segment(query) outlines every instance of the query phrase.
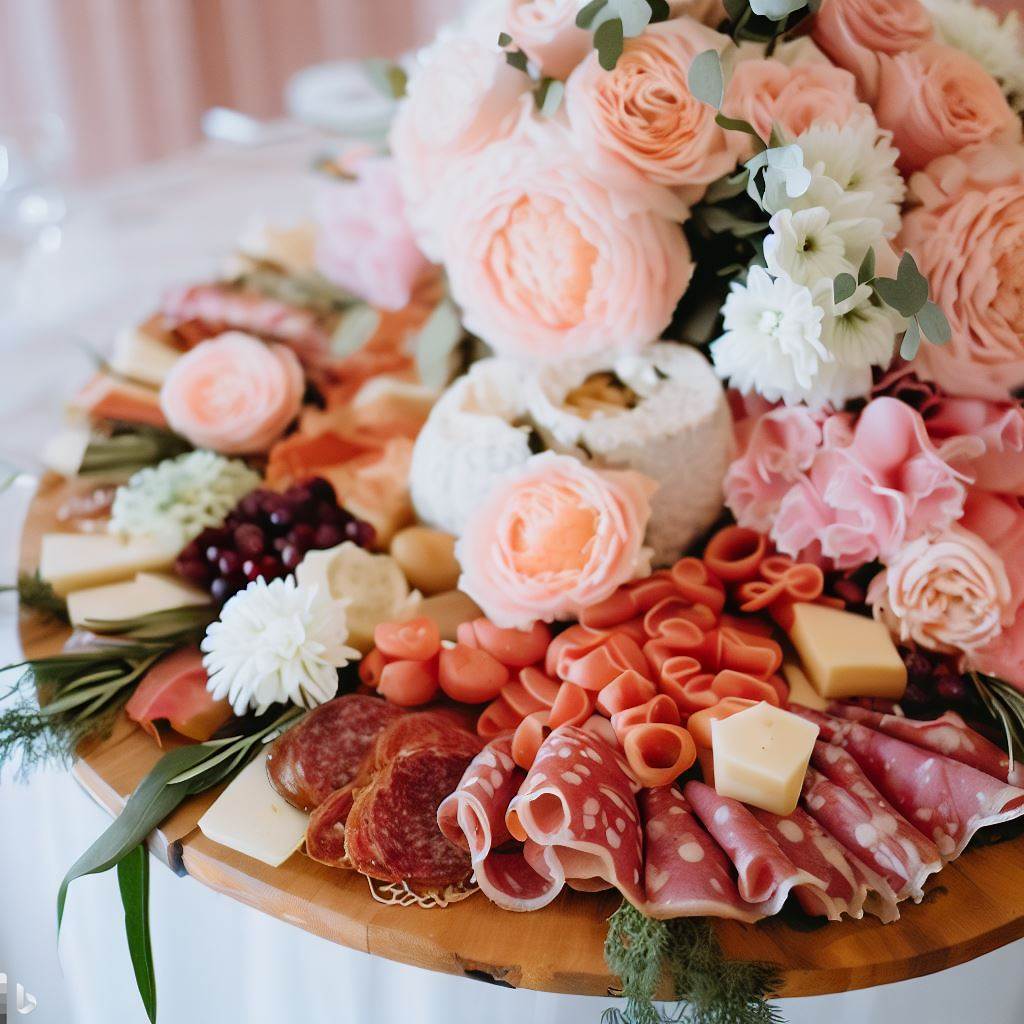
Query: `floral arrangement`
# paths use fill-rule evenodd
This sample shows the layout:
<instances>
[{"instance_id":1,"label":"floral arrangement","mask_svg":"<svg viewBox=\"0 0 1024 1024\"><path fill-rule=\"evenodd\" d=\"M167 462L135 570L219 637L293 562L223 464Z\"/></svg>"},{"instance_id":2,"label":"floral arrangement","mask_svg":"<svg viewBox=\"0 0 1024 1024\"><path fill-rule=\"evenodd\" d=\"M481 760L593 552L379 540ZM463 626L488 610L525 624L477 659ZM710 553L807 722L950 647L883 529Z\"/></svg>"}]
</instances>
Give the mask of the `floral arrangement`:
<instances>
[{"instance_id":1,"label":"floral arrangement","mask_svg":"<svg viewBox=\"0 0 1024 1024\"><path fill-rule=\"evenodd\" d=\"M980 829L1024 814L1024 409L1024 230L1024 40L1016 15L1003 18L963 0L484 0L402 66L372 65L397 104L385 152L363 145L320 160L310 222L249 230L218 279L169 291L151 319L120 336L111 363L75 399L90 435L59 447L64 475L100 481L71 495L21 600L75 627L66 653L25 664L23 701L0 717L0 759L67 754L125 714L158 741L167 727L192 741L167 753L64 882L117 864L124 894L145 894L144 836L193 794L230 782L198 825L214 841L276 866L295 853L367 876L374 899L439 908L479 890L500 907L527 912L555 900L565 885L621 893L605 953L627 996L615 1019L650 1022L663 965L696 1021L774 1020L772 970L724 961L706 919L762 920L791 898L812 916L893 919ZM143 898L125 898L130 947L147 1012L156 1014ZM278 823L271 836L247 832L245 811L260 805Z\"/></svg>"}]
</instances>

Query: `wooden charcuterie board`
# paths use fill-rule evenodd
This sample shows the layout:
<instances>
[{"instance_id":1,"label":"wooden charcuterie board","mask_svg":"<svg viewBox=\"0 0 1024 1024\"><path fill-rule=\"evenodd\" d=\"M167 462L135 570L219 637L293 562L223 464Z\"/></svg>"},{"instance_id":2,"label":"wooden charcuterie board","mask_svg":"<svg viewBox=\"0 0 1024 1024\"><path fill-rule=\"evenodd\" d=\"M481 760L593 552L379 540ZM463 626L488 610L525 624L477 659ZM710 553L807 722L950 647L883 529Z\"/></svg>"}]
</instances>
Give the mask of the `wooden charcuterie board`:
<instances>
[{"instance_id":1,"label":"wooden charcuterie board","mask_svg":"<svg viewBox=\"0 0 1024 1024\"><path fill-rule=\"evenodd\" d=\"M185 803L150 840L151 850L173 868L248 905L345 946L420 967L539 990L592 995L614 993L617 981L605 967L602 950L608 917L620 902L616 894L582 894L566 891L548 908L524 915L501 911L479 895L440 910L383 906L372 899L363 876L317 864L298 852L276 870L215 843L201 834L195 824L218 793L214 790ZM807 996L884 984L934 972L964 962L1024 936L1024 835L1011 840L973 849L929 880L922 905L904 904L899 922L883 926L873 918L831 924L789 913L752 926L719 920L715 927L727 956L776 964L783 978L779 996ZM106 741L82 751L73 772L85 789L112 814L119 811L128 795L162 753L149 737L124 718ZM24 572L36 569L41 534L60 528L56 512L74 485L50 475L44 479L30 509L22 538L20 564ZM24 610L19 623L25 655L38 656L59 651L68 631ZM69 863L82 851L68 850Z\"/></svg>"}]
</instances>

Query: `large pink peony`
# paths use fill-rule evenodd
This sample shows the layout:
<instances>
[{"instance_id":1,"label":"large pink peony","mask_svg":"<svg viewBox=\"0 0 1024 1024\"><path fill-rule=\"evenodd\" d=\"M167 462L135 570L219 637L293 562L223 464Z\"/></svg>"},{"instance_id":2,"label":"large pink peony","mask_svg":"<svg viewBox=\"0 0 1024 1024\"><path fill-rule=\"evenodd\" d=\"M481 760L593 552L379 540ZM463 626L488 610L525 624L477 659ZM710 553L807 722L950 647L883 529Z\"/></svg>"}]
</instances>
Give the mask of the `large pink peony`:
<instances>
[{"instance_id":1,"label":"large pink peony","mask_svg":"<svg viewBox=\"0 0 1024 1024\"><path fill-rule=\"evenodd\" d=\"M501 628L526 628L536 620L551 621L576 617L583 609L609 597L618 586L649 571L649 554L642 545L650 510L649 499L658 485L647 477L631 471L603 471L590 468L572 457L548 453L537 455L499 480L471 517L455 549L462 571L459 588L473 598L492 622Z\"/></svg>"},{"instance_id":2,"label":"large pink peony","mask_svg":"<svg viewBox=\"0 0 1024 1024\"><path fill-rule=\"evenodd\" d=\"M1024 386L1024 148L1019 145L986 145L936 160L911 180L911 198L920 205L906 213L899 242L916 256L919 267L929 279L932 297L946 313L952 329L952 340L944 346L923 345L915 365L919 374L933 380L950 393L1005 400L1008 390Z\"/></svg>"},{"instance_id":3,"label":"large pink peony","mask_svg":"<svg viewBox=\"0 0 1024 1024\"><path fill-rule=\"evenodd\" d=\"M269 344L242 332L232 331L200 343L176 362L164 382L160 394L161 407L170 426L196 446L227 454L255 454L265 452L282 434L299 412L305 385L303 372L295 354L283 345Z\"/></svg>"},{"instance_id":4,"label":"large pink peony","mask_svg":"<svg viewBox=\"0 0 1024 1024\"><path fill-rule=\"evenodd\" d=\"M502 354L540 360L559 360L608 351L634 352L661 335L688 283L693 269L682 228L668 214L682 217L686 212L666 188L641 184L636 189L609 189L582 166L564 131L547 121L509 141L489 147L474 160L472 170L458 182L460 200L444 242L444 254L453 296L462 308L465 326Z\"/></svg>"},{"instance_id":5,"label":"large pink peony","mask_svg":"<svg viewBox=\"0 0 1024 1024\"><path fill-rule=\"evenodd\" d=\"M861 97L872 103L877 97L880 71L880 56L897 54L914 49L933 38L932 19L926 7L918 0L826 0L813 20L812 36L817 45L838 65L855 75Z\"/></svg>"},{"instance_id":6,"label":"large pink peony","mask_svg":"<svg viewBox=\"0 0 1024 1024\"><path fill-rule=\"evenodd\" d=\"M414 286L430 266L417 246L405 216L404 205L393 160L384 157L364 156L351 163L355 181L332 181L321 186L316 206L318 226L316 242L316 266L325 277L381 309L394 311L407 306Z\"/></svg>"},{"instance_id":7,"label":"large pink peony","mask_svg":"<svg viewBox=\"0 0 1024 1024\"><path fill-rule=\"evenodd\" d=\"M940 43L928 43L913 51L880 58L879 84L875 112L879 124L893 132L893 142L900 152L899 167L905 174L923 167L935 158L958 152L968 146L988 142L1016 142L1021 138L1021 122L1008 104L997 82L978 62L962 51Z\"/></svg>"},{"instance_id":8,"label":"large pink peony","mask_svg":"<svg viewBox=\"0 0 1024 1024\"><path fill-rule=\"evenodd\" d=\"M722 50L728 42L727 38L686 16L651 26L641 36L626 41L623 53L612 73L601 68L595 50L574 70L567 83L566 106L570 123L588 166L614 183L617 175L639 172L650 181L669 186L685 187L688 201L699 199L708 183L732 171L748 145L741 133L725 131L715 123L715 110L692 96L686 80L694 56L709 49Z\"/></svg>"}]
</instances>

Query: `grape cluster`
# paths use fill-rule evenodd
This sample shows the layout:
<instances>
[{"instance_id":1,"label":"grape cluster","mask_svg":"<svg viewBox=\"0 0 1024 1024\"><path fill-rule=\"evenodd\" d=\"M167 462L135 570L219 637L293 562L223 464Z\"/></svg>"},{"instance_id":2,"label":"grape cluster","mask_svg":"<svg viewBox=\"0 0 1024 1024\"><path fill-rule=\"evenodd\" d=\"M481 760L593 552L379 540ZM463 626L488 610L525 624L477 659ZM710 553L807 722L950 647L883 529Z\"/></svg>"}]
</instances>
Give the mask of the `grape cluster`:
<instances>
[{"instance_id":1,"label":"grape cluster","mask_svg":"<svg viewBox=\"0 0 1024 1024\"><path fill-rule=\"evenodd\" d=\"M321 478L312 478L281 493L259 488L243 498L220 527L207 528L181 551L176 561L177 572L189 582L209 590L215 601L222 603L260 576L269 581L292 573L308 550L331 548L347 540L366 548L374 541L374 527L340 507L330 483Z\"/></svg>"}]
</instances>

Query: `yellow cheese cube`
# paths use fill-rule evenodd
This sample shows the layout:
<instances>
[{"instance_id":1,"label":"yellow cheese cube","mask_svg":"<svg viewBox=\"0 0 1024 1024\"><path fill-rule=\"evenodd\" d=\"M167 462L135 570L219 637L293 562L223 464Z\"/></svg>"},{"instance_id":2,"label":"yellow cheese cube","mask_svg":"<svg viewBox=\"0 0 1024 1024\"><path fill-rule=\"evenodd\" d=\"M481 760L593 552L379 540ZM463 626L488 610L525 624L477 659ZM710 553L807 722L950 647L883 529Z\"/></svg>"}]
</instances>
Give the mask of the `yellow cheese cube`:
<instances>
[{"instance_id":1,"label":"yellow cheese cube","mask_svg":"<svg viewBox=\"0 0 1024 1024\"><path fill-rule=\"evenodd\" d=\"M175 546L149 538L126 540L107 533L50 533L42 537L39 571L40 576L50 584L58 595L65 596L75 590L128 579L141 571L171 569L177 553Z\"/></svg>"},{"instance_id":2,"label":"yellow cheese cube","mask_svg":"<svg viewBox=\"0 0 1024 1024\"><path fill-rule=\"evenodd\" d=\"M783 816L790 815L797 805L810 756L819 731L817 726L798 716L762 702L743 711L711 723L715 789L718 793Z\"/></svg>"},{"instance_id":3,"label":"yellow cheese cube","mask_svg":"<svg viewBox=\"0 0 1024 1024\"><path fill-rule=\"evenodd\" d=\"M903 696L907 682L906 668L885 626L868 617L816 604L798 603L793 606L793 621L789 634L800 658L803 668L816 691L824 698L841 699L855 696L888 698L897 700Z\"/></svg>"},{"instance_id":4,"label":"yellow cheese cube","mask_svg":"<svg viewBox=\"0 0 1024 1024\"><path fill-rule=\"evenodd\" d=\"M812 709L820 711L826 711L829 703L814 689L802 668L796 662L787 660L783 662L782 673L789 688L789 702L799 704Z\"/></svg>"},{"instance_id":5,"label":"yellow cheese cube","mask_svg":"<svg viewBox=\"0 0 1024 1024\"><path fill-rule=\"evenodd\" d=\"M72 626L86 628L90 622L128 619L187 606L201 606L211 602L208 594L172 576L152 573L139 573L133 580L73 591L67 598L69 616Z\"/></svg>"}]
</instances>

